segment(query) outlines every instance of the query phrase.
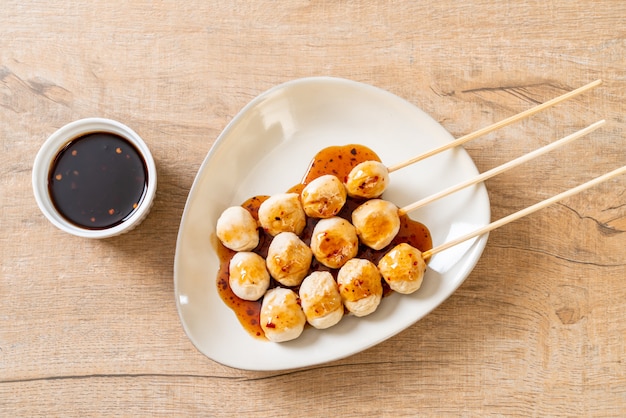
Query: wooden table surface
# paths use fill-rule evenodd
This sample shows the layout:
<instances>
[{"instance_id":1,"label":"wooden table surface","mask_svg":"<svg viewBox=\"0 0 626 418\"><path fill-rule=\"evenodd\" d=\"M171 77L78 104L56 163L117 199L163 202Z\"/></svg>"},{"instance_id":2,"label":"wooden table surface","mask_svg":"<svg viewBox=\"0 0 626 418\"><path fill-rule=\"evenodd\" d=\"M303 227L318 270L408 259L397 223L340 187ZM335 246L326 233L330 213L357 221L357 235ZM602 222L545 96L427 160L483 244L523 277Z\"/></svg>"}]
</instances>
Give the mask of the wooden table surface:
<instances>
[{"instance_id":1,"label":"wooden table surface","mask_svg":"<svg viewBox=\"0 0 626 418\"><path fill-rule=\"evenodd\" d=\"M619 1L434 1L410 2L368 1L160 1L54 2L3 0L0 16L0 261L0 415L5 416L295 416L626 416L626 176L621 176L493 232L475 269L456 293L425 318L393 338L351 357L319 366L281 372L250 372L220 365L198 352L182 330L174 298L173 267L177 232L187 196L200 164L224 127L254 97L279 83L303 77L324 75L352 79L385 89L422 108L457 138L598 78L602 86L545 112L464 145L482 172L603 118L608 124L587 137L486 182L494 220L625 164L626 98L626 3ZM144 138L155 156L159 178L157 197L149 217L132 233L103 241L77 238L57 230L38 210L31 188L32 162L44 139L64 124L88 116L110 117L130 126Z\"/></svg>"}]
</instances>

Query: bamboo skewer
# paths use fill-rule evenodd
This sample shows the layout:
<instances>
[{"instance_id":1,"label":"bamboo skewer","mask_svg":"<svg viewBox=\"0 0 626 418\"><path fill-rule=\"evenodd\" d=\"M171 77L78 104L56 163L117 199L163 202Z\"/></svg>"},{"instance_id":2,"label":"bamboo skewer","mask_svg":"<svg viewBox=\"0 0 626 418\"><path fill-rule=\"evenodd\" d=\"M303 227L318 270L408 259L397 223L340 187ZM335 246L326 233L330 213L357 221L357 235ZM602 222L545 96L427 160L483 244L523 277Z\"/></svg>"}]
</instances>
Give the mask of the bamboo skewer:
<instances>
[{"instance_id":1,"label":"bamboo skewer","mask_svg":"<svg viewBox=\"0 0 626 418\"><path fill-rule=\"evenodd\" d=\"M489 232L493 230L530 214L566 198L574 195L578 193L619 175L626 173L626 166L619 168L578 186L521 210L489 224L472 232L424 252L422 254L423 259L427 259L435 254L466 241Z\"/></svg>"},{"instance_id":2,"label":"bamboo skewer","mask_svg":"<svg viewBox=\"0 0 626 418\"><path fill-rule=\"evenodd\" d=\"M529 109L498 122L461 137L447 144L398 164L391 166L387 168L389 173L398 170L407 166L423 160L429 157L467 142L523 119L564 101L600 85L603 81L599 79L590 83Z\"/></svg>"},{"instance_id":3,"label":"bamboo skewer","mask_svg":"<svg viewBox=\"0 0 626 418\"><path fill-rule=\"evenodd\" d=\"M471 179L443 190L435 194L425 198L399 209L399 215L404 215L436 200L442 198L462 189L486 180L521 164L555 149L583 136L597 129L605 124L605 120L601 120L589 126L543 147L508 162L483 173Z\"/></svg>"}]
</instances>

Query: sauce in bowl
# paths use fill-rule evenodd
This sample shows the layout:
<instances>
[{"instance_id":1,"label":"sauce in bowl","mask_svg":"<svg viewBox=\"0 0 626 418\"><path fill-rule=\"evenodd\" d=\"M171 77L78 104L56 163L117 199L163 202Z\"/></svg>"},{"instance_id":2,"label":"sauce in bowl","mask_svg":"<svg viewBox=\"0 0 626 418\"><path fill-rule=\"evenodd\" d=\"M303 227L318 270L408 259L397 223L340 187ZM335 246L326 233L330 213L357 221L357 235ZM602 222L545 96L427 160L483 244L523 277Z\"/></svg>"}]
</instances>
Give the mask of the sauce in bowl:
<instances>
[{"instance_id":1,"label":"sauce in bowl","mask_svg":"<svg viewBox=\"0 0 626 418\"><path fill-rule=\"evenodd\" d=\"M48 174L48 191L55 209L68 221L79 227L94 230L110 228L123 222L130 217L139 206L146 193L148 178L146 163L138 150L127 140L116 134L105 132L96 132L83 135L69 142L54 158Z\"/></svg>"}]
</instances>

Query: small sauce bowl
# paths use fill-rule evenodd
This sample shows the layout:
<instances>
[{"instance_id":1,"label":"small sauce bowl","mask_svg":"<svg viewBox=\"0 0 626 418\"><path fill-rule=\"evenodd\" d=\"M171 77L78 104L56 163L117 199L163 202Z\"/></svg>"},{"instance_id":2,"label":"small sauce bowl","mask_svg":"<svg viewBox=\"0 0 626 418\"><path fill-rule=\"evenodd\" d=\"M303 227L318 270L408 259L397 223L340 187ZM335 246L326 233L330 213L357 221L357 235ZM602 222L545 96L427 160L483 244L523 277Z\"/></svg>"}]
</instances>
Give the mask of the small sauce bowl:
<instances>
[{"instance_id":1,"label":"small sauce bowl","mask_svg":"<svg viewBox=\"0 0 626 418\"><path fill-rule=\"evenodd\" d=\"M74 235L87 238L108 238L128 232L140 224L150 211L155 196L157 183L156 168L151 152L140 136L128 127L116 121L102 118L86 118L69 123L55 132L44 142L35 159L32 174L32 181L35 198L40 209L50 222L60 229Z\"/></svg>"}]
</instances>

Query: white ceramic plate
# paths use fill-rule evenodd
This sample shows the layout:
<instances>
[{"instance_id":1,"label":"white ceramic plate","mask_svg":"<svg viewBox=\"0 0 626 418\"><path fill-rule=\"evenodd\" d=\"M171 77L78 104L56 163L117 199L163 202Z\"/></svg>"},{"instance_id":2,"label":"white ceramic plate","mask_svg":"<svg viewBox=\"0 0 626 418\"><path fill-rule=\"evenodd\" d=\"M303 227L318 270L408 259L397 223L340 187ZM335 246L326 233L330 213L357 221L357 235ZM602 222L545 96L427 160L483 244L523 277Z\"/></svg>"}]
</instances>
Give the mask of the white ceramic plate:
<instances>
[{"instance_id":1,"label":"white ceramic plate","mask_svg":"<svg viewBox=\"0 0 626 418\"><path fill-rule=\"evenodd\" d=\"M384 90L349 80L323 77L296 80L275 87L257 97L238 114L224 130L202 164L189 194L179 230L174 267L175 297L183 327L194 345L206 356L227 366L251 370L277 370L304 367L343 358L368 348L389 338L410 326L433 310L451 295L470 273L481 254L487 239L487 235L432 256L421 290L411 295L394 294L385 298L375 313L363 318L347 316L337 325L327 330L306 329L298 339L285 343L272 343L251 337L240 324L234 313L221 300L215 287L219 262L214 246L216 220L226 207L240 204L249 197L283 192L300 181L315 153L328 146L358 143L373 149L388 166L452 141L451 135L433 119L412 104ZM476 175L478 171L466 151L456 148L390 174L390 186L383 196L400 207ZM463 190L411 213L411 217L427 225L431 232L435 246L489 223L490 211L488 196L483 184Z\"/></svg>"}]
</instances>

